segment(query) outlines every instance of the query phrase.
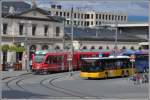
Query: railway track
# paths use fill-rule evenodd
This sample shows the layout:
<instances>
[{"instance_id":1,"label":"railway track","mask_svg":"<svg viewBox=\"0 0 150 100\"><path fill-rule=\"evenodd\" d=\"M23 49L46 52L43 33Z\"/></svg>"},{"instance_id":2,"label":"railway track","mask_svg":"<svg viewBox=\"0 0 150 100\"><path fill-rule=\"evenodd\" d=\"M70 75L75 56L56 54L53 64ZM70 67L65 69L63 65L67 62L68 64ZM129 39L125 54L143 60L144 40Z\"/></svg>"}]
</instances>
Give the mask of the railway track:
<instances>
[{"instance_id":1,"label":"railway track","mask_svg":"<svg viewBox=\"0 0 150 100\"><path fill-rule=\"evenodd\" d=\"M23 89L24 91L28 91L19 84L19 82L21 82L22 80L25 80L25 79L33 77L33 75L30 74L26 74L26 75L20 75L20 76L11 77L11 79L6 82L5 83L6 86L9 88L9 90L14 90L13 87L10 85L12 82L15 82L15 85L20 88ZM16 81L16 82L15 81Z\"/></svg>"},{"instance_id":2,"label":"railway track","mask_svg":"<svg viewBox=\"0 0 150 100\"><path fill-rule=\"evenodd\" d=\"M27 75L22 75L17 77L13 77L9 79L6 83L5 81L6 86L10 89L9 90L21 89L22 91L31 92L31 90L33 94L33 90L37 87L32 88L28 88L28 89L23 86L24 85L23 83L28 79L33 80L29 78L39 78L39 80L39 81L37 82L38 86L42 86L39 88L43 90L43 91L47 91L48 93L47 97L44 98L48 99L47 98L51 99L52 97L52 99L59 98L57 99L64 98L72 98L87 99L87 98L94 99L100 99L104 97L96 97L96 96L84 93L82 93L78 91L71 90L67 88L61 87L55 84L55 82L60 81L58 80L65 79L67 75L68 78L68 73L61 73L63 74L58 73L57 74L53 74L46 76L44 76L40 77L40 78L36 75L29 74ZM43 97L42 97L39 99L43 99ZM29 98L27 97L26 97L24 98ZM13 86L12 84L13 82ZM15 89L14 87L15 85ZM56 95L57 94L59 95Z\"/></svg>"},{"instance_id":3,"label":"railway track","mask_svg":"<svg viewBox=\"0 0 150 100\"><path fill-rule=\"evenodd\" d=\"M48 89L52 90L56 92L62 93L70 97L75 98L79 98L84 99L89 98L93 99L91 98L96 99L100 99L100 97L97 97L92 95L79 92L75 91L65 88L58 86L55 84L53 83L56 81L62 78L65 78L66 75L57 75L55 76L51 77L53 78L46 78L42 80L41 80L40 84L44 87ZM47 85L43 83L46 81L48 81L49 85L48 83ZM68 98L67 96L66 98Z\"/></svg>"}]
</instances>

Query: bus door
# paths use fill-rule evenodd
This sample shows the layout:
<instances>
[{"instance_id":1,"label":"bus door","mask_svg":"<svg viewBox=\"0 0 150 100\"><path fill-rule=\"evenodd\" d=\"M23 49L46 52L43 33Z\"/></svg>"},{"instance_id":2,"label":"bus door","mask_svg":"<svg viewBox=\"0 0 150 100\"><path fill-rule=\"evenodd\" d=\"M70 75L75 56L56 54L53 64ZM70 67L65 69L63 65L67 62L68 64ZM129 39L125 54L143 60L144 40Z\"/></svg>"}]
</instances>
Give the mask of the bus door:
<instances>
[{"instance_id":1,"label":"bus door","mask_svg":"<svg viewBox=\"0 0 150 100\"><path fill-rule=\"evenodd\" d=\"M114 69L113 70L114 64L113 60L107 59L103 59L102 64L103 62L103 66L105 70L105 75L108 77L112 76L113 71Z\"/></svg>"}]
</instances>

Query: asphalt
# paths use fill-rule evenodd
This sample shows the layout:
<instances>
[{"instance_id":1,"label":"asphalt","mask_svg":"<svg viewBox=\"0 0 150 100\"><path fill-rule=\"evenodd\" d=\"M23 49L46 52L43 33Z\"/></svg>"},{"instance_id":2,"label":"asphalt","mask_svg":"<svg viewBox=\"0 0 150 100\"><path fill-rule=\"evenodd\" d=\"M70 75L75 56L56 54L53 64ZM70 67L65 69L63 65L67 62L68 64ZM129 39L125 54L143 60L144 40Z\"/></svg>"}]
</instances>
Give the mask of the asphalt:
<instances>
[{"instance_id":1,"label":"asphalt","mask_svg":"<svg viewBox=\"0 0 150 100\"><path fill-rule=\"evenodd\" d=\"M2 71L0 72L1 76L1 79L4 80L9 78L18 76L23 75L30 74L31 72L24 70L20 71Z\"/></svg>"}]
</instances>

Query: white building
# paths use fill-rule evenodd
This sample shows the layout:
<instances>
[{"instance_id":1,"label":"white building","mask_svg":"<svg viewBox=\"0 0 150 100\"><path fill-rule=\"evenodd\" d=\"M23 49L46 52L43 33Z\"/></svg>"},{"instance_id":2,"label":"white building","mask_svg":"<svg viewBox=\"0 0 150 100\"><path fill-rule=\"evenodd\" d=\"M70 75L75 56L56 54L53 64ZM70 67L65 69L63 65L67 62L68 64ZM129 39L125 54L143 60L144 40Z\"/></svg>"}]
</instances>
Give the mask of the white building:
<instances>
[{"instance_id":1,"label":"white building","mask_svg":"<svg viewBox=\"0 0 150 100\"><path fill-rule=\"evenodd\" d=\"M63 19L50 16L48 12L39 8L35 7L36 8L32 8L19 14L15 14L3 15L2 34L2 46L4 45L8 45L10 46L16 44L16 45L25 46L25 43L27 43L27 49L30 55L30 57L33 50L42 49L47 49L51 51L55 51L57 49L61 50L63 49L63 45L64 27ZM18 60L23 60L22 57L24 58L23 56L23 52L19 53L12 54L11 52L3 52L2 55L2 59L1 59L3 63L6 62L11 62L11 61L15 62Z\"/></svg>"},{"instance_id":2,"label":"white building","mask_svg":"<svg viewBox=\"0 0 150 100\"><path fill-rule=\"evenodd\" d=\"M73 16L73 23L75 26L82 27L90 27L99 26L103 24L106 24L117 23L115 22L120 23L126 23L128 19L127 15L126 13L116 12L102 12L91 10L92 11L87 10L86 12L86 10L74 9L75 10L67 9L63 9L62 10L61 5L51 5L51 9L50 7L49 12L52 14L50 15L56 16L60 16L65 18L66 20L65 26L66 24L66 26L71 25L71 13ZM72 13L73 11L73 15Z\"/></svg>"}]
</instances>

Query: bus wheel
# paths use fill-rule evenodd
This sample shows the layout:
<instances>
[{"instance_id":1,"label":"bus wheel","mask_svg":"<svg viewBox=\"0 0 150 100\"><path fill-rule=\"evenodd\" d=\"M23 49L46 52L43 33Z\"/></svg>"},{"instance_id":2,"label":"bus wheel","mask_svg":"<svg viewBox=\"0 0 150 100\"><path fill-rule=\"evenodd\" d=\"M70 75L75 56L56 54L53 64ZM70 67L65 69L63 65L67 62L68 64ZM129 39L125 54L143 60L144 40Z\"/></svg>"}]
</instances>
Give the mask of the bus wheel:
<instances>
[{"instance_id":1,"label":"bus wheel","mask_svg":"<svg viewBox=\"0 0 150 100\"><path fill-rule=\"evenodd\" d=\"M108 72L105 72L105 78L108 79Z\"/></svg>"},{"instance_id":2,"label":"bus wheel","mask_svg":"<svg viewBox=\"0 0 150 100\"><path fill-rule=\"evenodd\" d=\"M125 74L123 70L121 76L124 77L125 77Z\"/></svg>"}]
</instances>

